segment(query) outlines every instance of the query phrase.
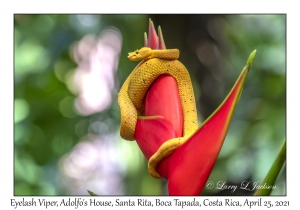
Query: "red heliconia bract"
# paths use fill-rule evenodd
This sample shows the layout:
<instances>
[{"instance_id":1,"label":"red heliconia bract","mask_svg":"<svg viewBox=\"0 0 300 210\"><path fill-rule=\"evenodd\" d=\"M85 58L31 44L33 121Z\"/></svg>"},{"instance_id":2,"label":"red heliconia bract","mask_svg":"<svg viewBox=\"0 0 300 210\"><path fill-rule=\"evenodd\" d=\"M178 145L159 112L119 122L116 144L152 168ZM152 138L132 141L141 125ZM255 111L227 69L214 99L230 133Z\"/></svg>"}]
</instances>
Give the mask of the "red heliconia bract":
<instances>
[{"instance_id":1,"label":"red heliconia bract","mask_svg":"<svg viewBox=\"0 0 300 210\"><path fill-rule=\"evenodd\" d=\"M143 153L148 160L157 150L162 143L170 139L177 137L182 136L183 118L182 113L182 109L179 96L176 80L172 77L168 75L162 75L153 83L149 90L145 100L145 112L146 116L161 116L164 118L144 119L138 119L135 132L135 138L137 143L141 149ZM158 171L161 176L167 178L166 171L164 166L166 162L164 158L158 166Z\"/></svg>"},{"instance_id":2,"label":"red heliconia bract","mask_svg":"<svg viewBox=\"0 0 300 210\"><path fill-rule=\"evenodd\" d=\"M212 170L222 146L236 105L242 90L244 82L255 54L255 52L251 59L249 58L247 67L243 70L237 81L227 97L219 107L200 127L189 139L187 142L178 148L170 155L162 160L157 167L157 171L160 175L168 180L168 185L169 195L200 195ZM177 84L175 79L168 75L163 75L154 81L149 90L145 99L145 113L146 117L138 119L134 136L142 152L148 160L157 150L163 142L173 138L182 136L183 124L182 107L180 101ZM148 46L152 48L159 46L159 49L164 49L165 47L160 28L159 29L159 39L156 33L152 22L150 19L149 26Z\"/></svg>"}]
</instances>

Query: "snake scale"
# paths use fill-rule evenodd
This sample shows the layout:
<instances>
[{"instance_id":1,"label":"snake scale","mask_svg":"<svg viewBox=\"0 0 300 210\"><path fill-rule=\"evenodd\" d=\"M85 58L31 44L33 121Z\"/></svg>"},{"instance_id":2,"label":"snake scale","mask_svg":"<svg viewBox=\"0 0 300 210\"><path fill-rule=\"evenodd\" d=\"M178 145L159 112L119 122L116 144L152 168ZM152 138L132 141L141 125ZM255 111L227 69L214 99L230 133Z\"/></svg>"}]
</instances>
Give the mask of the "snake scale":
<instances>
[{"instance_id":1,"label":"snake scale","mask_svg":"<svg viewBox=\"0 0 300 210\"><path fill-rule=\"evenodd\" d=\"M118 97L118 101L121 112L121 123L120 134L123 139L130 140L134 140L134 134L138 116L143 115L144 104L143 103L148 90L151 85L160 75L167 74L171 76L176 80L183 112L183 137L173 138L163 143L155 154L149 159L148 166L149 173L156 178L160 178L160 175L157 173L156 168L157 164L164 158L171 154L175 149L187 141L190 136L197 130L198 126L196 106L192 84L188 71L182 63L177 60L179 57L179 49L152 50L151 48L144 47L129 54L128 57L131 61L141 61L127 78L120 91Z\"/></svg>"}]
</instances>

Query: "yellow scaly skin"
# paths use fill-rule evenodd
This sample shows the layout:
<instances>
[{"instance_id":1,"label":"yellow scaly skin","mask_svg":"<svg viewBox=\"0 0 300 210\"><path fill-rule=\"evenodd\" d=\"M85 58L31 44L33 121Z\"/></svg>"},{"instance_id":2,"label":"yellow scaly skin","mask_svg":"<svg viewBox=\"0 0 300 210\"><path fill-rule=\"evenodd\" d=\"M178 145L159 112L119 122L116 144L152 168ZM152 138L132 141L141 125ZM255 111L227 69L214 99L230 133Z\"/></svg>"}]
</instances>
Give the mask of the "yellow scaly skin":
<instances>
[{"instance_id":1,"label":"yellow scaly skin","mask_svg":"<svg viewBox=\"0 0 300 210\"><path fill-rule=\"evenodd\" d=\"M121 137L127 140L134 140L134 134L138 116L142 115L144 106L143 101L148 90L151 85L160 75L165 74L171 75L176 80L178 87L181 104L182 104L184 121L183 126L183 137L175 138L169 140L163 143L155 154L149 159L148 166L149 173L156 178L160 178L160 175L157 173L156 168L157 164L164 158L171 154L174 150L187 141L190 136L197 130L198 126L195 100L191 80L188 72L184 65L177 60L179 57L179 49L153 50L150 48L145 47L128 54L129 60L134 61L142 60L136 67L126 80L119 93L118 100L121 112L121 124L120 133Z\"/></svg>"}]
</instances>

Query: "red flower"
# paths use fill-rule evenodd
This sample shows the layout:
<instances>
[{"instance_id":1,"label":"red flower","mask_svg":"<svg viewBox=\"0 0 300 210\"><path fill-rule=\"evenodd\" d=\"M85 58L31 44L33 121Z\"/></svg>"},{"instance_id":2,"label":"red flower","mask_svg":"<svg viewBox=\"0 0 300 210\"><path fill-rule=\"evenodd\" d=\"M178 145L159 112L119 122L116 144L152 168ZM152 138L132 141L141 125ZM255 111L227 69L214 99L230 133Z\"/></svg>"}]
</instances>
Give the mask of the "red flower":
<instances>
[{"instance_id":1,"label":"red flower","mask_svg":"<svg viewBox=\"0 0 300 210\"><path fill-rule=\"evenodd\" d=\"M170 195L199 195L204 187L218 156L225 138L236 105L242 90L248 72L256 52L255 50L250 56L246 65L229 94L219 107L200 127L190 138L187 142L178 148L170 155L162 160L157 167L157 171L160 175L168 180L168 189ZM157 150L163 142L173 138L182 136L183 121L182 110L176 81L173 77L166 75L162 75L151 86L145 99L145 112L146 116L160 116L146 119L138 118L134 136L142 152L148 160ZM146 34L144 45L156 49L165 49L165 45L163 39L161 30L159 27L159 36L157 36L151 19L149 25L149 34L148 41Z\"/></svg>"}]
</instances>

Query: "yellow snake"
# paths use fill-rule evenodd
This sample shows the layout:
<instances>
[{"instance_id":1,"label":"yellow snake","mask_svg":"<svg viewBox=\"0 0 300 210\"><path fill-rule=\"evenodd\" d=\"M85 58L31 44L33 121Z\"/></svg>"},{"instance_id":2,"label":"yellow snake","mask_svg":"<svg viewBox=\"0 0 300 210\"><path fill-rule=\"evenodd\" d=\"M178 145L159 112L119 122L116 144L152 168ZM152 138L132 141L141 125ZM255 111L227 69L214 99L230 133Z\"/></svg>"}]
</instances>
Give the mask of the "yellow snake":
<instances>
[{"instance_id":1,"label":"yellow snake","mask_svg":"<svg viewBox=\"0 0 300 210\"><path fill-rule=\"evenodd\" d=\"M149 173L156 178L160 178L160 175L157 173L156 168L157 164L164 158L171 154L175 149L187 141L190 136L196 131L198 127L196 107L193 89L189 73L183 64L177 60L179 57L179 49L153 50L150 48L145 47L128 54L129 60L134 61L142 60L128 77L124 83L118 95L118 101L121 112L121 124L120 133L121 137L127 140L134 140L134 134L138 116L143 115L144 104L143 103L146 93L151 85L160 75L165 74L171 75L176 80L179 92L180 99L183 111L183 137L175 138L169 140L163 143L155 154L149 159L148 166Z\"/></svg>"}]
</instances>

